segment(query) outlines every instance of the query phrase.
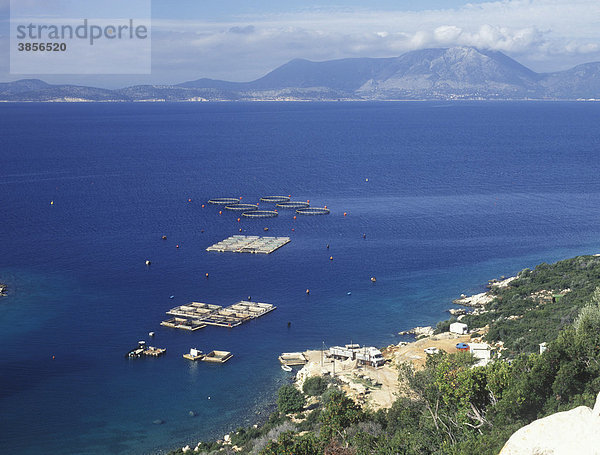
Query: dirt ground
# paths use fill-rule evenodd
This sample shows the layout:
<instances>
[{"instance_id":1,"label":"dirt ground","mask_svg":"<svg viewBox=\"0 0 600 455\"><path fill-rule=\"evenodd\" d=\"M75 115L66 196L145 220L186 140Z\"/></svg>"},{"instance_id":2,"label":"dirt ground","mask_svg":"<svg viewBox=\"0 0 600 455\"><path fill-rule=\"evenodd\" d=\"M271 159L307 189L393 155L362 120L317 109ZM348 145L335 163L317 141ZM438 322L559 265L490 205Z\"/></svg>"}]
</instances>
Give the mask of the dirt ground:
<instances>
[{"instance_id":1,"label":"dirt ground","mask_svg":"<svg viewBox=\"0 0 600 455\"><path fill-rule=\"evenodd\" d=\"M442 334L424 338L404 345L395 345L389 346L382 351L385 358L391 360L383 366L377 368L359 365L354 361L334 361L325 357L322 351L317 350L304 352L309 362L297 373L297 382L300 386L306 378L317 375L327 375L339 379L343 384L343 388L348 396L360 404L374 410L391 407L397 397L399 389L398 372L398 364L405 362L410 362L417 368L422 368L426 361L427 355L423 350L432 346L450 353L455 353L457 343L470 341L470 335L458 335L447 332Z\"/></svg>"}]
</instances>

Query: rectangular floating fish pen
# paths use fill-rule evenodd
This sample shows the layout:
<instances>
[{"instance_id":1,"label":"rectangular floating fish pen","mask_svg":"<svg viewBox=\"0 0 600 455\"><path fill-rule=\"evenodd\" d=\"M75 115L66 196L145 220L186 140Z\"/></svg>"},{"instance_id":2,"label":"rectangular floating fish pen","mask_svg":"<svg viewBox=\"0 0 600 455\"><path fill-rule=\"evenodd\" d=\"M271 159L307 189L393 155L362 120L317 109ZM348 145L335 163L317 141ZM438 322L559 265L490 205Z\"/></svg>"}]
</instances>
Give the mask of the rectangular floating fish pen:
<instances>
[{"instance_id":1,"label":"rectangular floating fish pen","mask_svg":"<svg viewBox=\"0 0 600 455\"><path fill-rule=\"evenodd\" d=\"M269 254L285 245L292 240L288 237L268 237L252 236L234 235L205 249L206 251L227 252L262 254Z\"/></svg>"},{"instance_id":2,"label":"rectangular floating fish pen","mask_svg":"<svg viewBox=\"0 0 600 455\"><path fill-rule=\"evenodd\" d=\"M224 363L232 357L232 356L231 352L225 351L214 350L204 356L201 360L203 361L217 363Z\"/></svg>"},{"instance_id":3,"label":"rectangular floating fish pen","mask_svg":"<svg viewBox=\"0 0 600 455\"><path fill-rule=\"evenodd\" d=\"M306 355L302 352L289 352L287 353L283 353L279 356L279 360L282 365L292 366L303 365L307 363L307 359Z\"/></svg>"},{"instance_id":4,"label":"rectangular floating fish pen","mask_svg":"<svg viewBox=\"0 0 600 455\"><path fill-rule=\"evenodd\" d=\"M250 320L264 315L277 308L274 305L260 302L241 301L224 308L218 305L214 305L196 302L180 306L173 308L166 313L174 317L164 321L160 325L175 328L179 328L189 330L196 330L209 325L225 327L235 327Z\"/></svg>"},{"instance_id":5,"label":"rectangular floating fish pen","mask_svg":"<svg viewBox=\"0 0 600 455\"><path fill-rule=\"evenodd\" d=\"M174 317L167 320L161 322L159 325L172 328L188 330L193 331L206 327L206 325L200 321L191 319Z\"/></svg>"}]
</instances>

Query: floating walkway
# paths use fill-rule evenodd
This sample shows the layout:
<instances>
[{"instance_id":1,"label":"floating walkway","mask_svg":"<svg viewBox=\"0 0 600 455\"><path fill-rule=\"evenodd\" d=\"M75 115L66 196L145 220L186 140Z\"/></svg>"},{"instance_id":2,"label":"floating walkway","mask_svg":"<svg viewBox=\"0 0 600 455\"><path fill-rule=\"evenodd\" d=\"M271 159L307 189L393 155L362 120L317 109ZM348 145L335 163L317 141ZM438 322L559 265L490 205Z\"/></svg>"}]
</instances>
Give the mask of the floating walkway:
<instances>
[{"instance_id":1,"label":"floating walkway","mask_svg":"<svg viewBox=\"0 0 600 455\"><path fill-rule=\"evenodd\" d=\"M234 235L207 248L206 251L227 252L246 253L265 254L269 254L290 242L290 237L268 237L252 236ZM257 212L249 212L253 213Z\"/></svg>"},{"instance_id":2,"label":"floating walkway","mask_svg":"<svg viewBox=\"0 0 600 455\"><path fill-rule=\"evenodd\" d=\"M197 302L194 302L173 308L166 313L173 318L161 322L161 325L168 327L194 331L209 325L224 327L235 327L250 320L264 315L277 308L274 305L260 302L241 301L227 307Z\"/></svg>"}]
</instances>

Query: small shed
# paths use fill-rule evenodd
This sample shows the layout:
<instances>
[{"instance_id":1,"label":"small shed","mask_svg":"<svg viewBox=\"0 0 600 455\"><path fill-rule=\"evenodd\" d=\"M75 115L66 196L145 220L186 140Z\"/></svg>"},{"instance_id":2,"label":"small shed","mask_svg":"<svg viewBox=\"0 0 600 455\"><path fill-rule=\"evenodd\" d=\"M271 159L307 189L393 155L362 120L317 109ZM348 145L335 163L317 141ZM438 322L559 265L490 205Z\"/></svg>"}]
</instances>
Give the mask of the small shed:
<instances>
[{"instance_id":1,"label":"small shed","mask_svg":"<svg viewBox=\"0 0 600 455\"><path fill-rule=\"evenodd\" d=\"M462 323L458 322L457 322L450 324L449 328L450 332L463 335L468 333L468 328L467 324Z\"/></svg>"}]
</instances>

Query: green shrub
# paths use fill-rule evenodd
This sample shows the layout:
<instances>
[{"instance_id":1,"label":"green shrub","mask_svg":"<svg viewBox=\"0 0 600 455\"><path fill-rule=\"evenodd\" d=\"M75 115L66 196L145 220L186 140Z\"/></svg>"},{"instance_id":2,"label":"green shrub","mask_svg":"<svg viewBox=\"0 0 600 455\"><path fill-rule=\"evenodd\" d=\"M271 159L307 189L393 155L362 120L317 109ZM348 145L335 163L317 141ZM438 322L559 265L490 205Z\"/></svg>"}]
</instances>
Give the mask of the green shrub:
<instances>
[{"instance_id":1,"label":"green shrub","mask_svg":"<svg viewBox=\"0 0 600 455\"><path fill-rule=\"evenodd\" d=\"M294 386L290 385L284 385L279 389L277 402L278 408L280 412L285 414L300 411L304 408L305 404L305 399L302 393L295 388Z\"/></svg>"},{"instance_id":2,"label":"green shrub","mask_svg":"<svg viewBox=\"0 0 600 455\"><path fill-rule=\"evenodd\" d=\"M314 376L307 379L306 380L303 385L303 391L306 395L311 396L320 396L327 388L329 381L321 376Z\"/></svg>"}]
</instances>

